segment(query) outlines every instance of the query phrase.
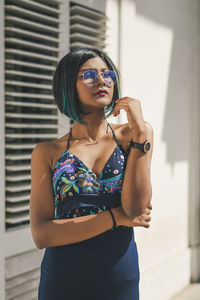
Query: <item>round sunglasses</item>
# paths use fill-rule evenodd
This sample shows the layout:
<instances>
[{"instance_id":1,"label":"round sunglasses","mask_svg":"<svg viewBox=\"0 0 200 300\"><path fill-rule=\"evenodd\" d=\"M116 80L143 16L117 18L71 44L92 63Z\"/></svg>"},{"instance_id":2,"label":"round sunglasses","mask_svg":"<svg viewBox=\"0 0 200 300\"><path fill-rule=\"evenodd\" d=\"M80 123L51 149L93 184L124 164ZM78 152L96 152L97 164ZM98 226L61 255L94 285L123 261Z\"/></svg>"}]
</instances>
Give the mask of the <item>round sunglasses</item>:
<instances>
[{"instance_id":1,"label":"round sunglasses","mask_svg":"<svg viewBox=\"0 0 200 300\"><path fill-rule=\"evenodd\" d=\"M83 72L80 77L81 77L84 83L85 84L90 87L95 85L98 80L98 73L94 70L87 70ZM110 70L104 72L100 72L101 76L102 76L105 83L108 87L110 87L114 84L116 83L117 79L116 73L114 71Z\"/></svg>"}]
</instances>

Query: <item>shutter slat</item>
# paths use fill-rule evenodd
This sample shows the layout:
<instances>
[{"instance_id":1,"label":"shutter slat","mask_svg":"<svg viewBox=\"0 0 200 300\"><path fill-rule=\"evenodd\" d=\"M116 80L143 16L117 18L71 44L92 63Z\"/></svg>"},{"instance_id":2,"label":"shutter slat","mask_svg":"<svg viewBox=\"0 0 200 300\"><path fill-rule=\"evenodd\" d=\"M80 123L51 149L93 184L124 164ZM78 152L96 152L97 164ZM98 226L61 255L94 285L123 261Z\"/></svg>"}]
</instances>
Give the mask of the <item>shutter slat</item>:
<instances>
[{"instance_id":1,"label":"shutter slat","mask_svg":"<svg viewBox=\"0 0 200 300\"><path fill-rule=\"evenodd\" d=\"M92 9L86 8L82 6L78 5L73 5L72 7L71 5L70 11L71 15L76 15L74 14L81 15L86 16L84 17L91 19L89 18L100 20L104 20L104 21L108 19L103 13L95 11Z\"/></svg>"},{"instance_id":2,"label":"shutter slat","mask_svg":"<svg viewBox=\"0 0 200 300\"><path fill-rule=\"evenodd\" d=\"M75 32L84 33L91 36L95 36L99 35L97 36L104 38L106 37L106 34L101 30L97 29L82 25L83 24L76 24L76 23L72 25L71 24L70 29L72 33Z\"/></svg>"},{"instance_id":3,"label":"shutter slat","mask_svg":"<svg viewBox=\"0 0 200 300\"><path fill-rule=\"evenodd\" d=\"M16 205L18 206L7 206L6 211L6 212L13 213L27 211L29 210L29 204L25 204L21 203L19 204Z\"/></svg>"},{"instance_id":4,"label":"shutter slat","mask_svg":"<svg viewBox=\"0 0 200 300\"><path fill-rule=\"evenodd\" d=\"M58 128L58 124L33 124L35 123L30 124L26 124L12 123L13 124L9 123L5 123L5 126L8 128L25 128L36 129L34 128L47 129L52 128L56 129Z\"/></svg>"},{"instance_id":5,"label":"shutter slat","mask_svg":"<svg viewBox=\"0 0 200 300\"><path fill-rule=\"evenodd\" d=\"M40 3L44 2L42 3L46 5L51 4L49 5L54 4L52 5L59 4L63 4L63 0L40 0Z\"/></svg>"},{"instance_id":6,"label":"shutter slat","mask_svg":"<svg viewBox=\"0 0 200 300\"><path fill-rule=\"evenodd\" d=\"M19 155L7 155L4 157L8 160L15 160L13 161L20 160L26 160L31 159L31 155L23 155L17 154Z\"/></svg>"},{"instance_id":7,"label":"shutter slat","mask_svg":"<svg viewBox=\"0 0 200 300\"><path fill-rule=\"evenodd\" d=\"M27 114L29 113L24 114L18 113L20 114L14 113L6 113L5 116L8 117L15 118L30 119L36 119L51 120L57 120L57 115L46 115L40 114L38 117L38 114Z\"/></svg>"},{"instance_id":8,"label":"shutter slat","mask_svg":"<svg viewBox=\"0 0 200 300\"><path fill-rule=\"evenodd\" d=\"M19 133L10 134L6 133L6 137L9 138L19 138L19 139L23 138L27 139L32 138L50 139L58 137L57 136L57 134L53 134L53 133L51 134L47 133L49 134L44 133L40 134L35 134L29 133L25 134Z\"/></svg>"},{"instance_id":9,"label":"shutter slat","mask_svg":"<svg viewBox=\"0 0 200 300\"><path fill-rule=\"evenodd\" d=\"M49 99L53 99L53 96L49 95L41 94L42 95L38 94L30 93L12 92L5 92L6 97L7 96L18 97L23 98L21 97L30 98L34 98Z\"/></svg>"},{"instance_id":10,"label":"shutter slat","mask_svg":"<svg viewBox=\"0 0 200 300\"><path fill-rule=\"evenodd\" d=\"M51 37L44 34L42 34L31 32L30 31L19 28L7 27L5 27L5 31L10 32L8 33L13 33L24 36L27 37L25 36L36 38L38 40L44 41L44 40L52 42L59 43L59 39L55 38L56 37Z\"/></svg>"},{"instance_id":11,"label":"shutter slat","mask_svg":"<svg viewBox=\"0 0 200 300\"><path fill-rule=\"evenodd\" d=\"M51 85L38 84L32 83L27 83L20 81L9 80L5 80L5 84L9 85L18 86L23 86L32 88L32 87L40 89L45 89L50 90L52 89Z\"/></svg>"},{"instance_id":12,"label":"shutter slat","mask_svg":"<svg viewBox=\"0 0 200 300\"><path fill-rule=\"evenodd\" d=\"M29 72L25 72L13 70L5 70L5 74L10 75L16 75L25 77L34 78L39 78L47 80L52 80L52 77L47 75L34 74L34 73Z\"/></svg>"},{"instance_id":13,"label":"shutter slat","mask_svg":"<svg viewBox=\"0 0 200 300\"><path fill-rule=\"evenodd\" d=\"M24 51L16 49L11 49L7 48L5 52L8 53L14 54L15 55L26 56L32 58L37 58L41 60L43 59L49 61L57 62L58 60L58 58L49 56L47 55L37 54L33 52L29 51Z\"/></svg>"},{"instance_id":14,"label":"shutter slat","mask_svg":"<svg viewBox=\"0 0 200 300\"><path fill-rule=\"evenodd\" d=\"M89 47L92 45L88 43L78 42L73 42L71 43L70 44L70 48L73 49L80 47ZM95 49L98 49L99 47L93 45L91 46Z\"/></svg>"},{"instance_id":15,"label":"shutter slat","mask_svg":"<svg viewBox=\"0 0 200 300\"><path fill-rule=\"evenodd\" d=\"M57 48L44 45L38 44L39 43L30 42L23 40L22 40L15 38L5 38L5 42L9 44L13 44L21 46L26 46L30 47L30 49L34 48L39 49L55 52L59 52L59 48L58 50Z\"/></svg>"},{"instance_id":16,"label":"shutter slat","mask_svg":"<svg viewBox=\"0 0 200 300\"><path fill-rule=\"evenodd\" d=\"M7 197L7 201L10 203L15 203L24 201L28 201L30 199L30 195L26 193L26 194L10 195Z\"/></svg>"},{"instance_id":17,"label":"shutter slat","mask_svg":"<svg viewBox=\"0 0 200 300\"><path fill-rule=\"evenodd\" d=\"M6 16L5 19L7 21L12 22L17 25L22 25L26 27L31 29L40 30L44 32L44 31L49 33L53 32L58 33L61 31L59 29L45 25L35 22L24 19L18 17L10 16Z\"/></svg>"},{"instance_id":18,"label":"shutter slat","mask_svg":"<svg viewBox=\"0 0 200 300\"><path fill-rule=\"evenodd\" d=\"M56 18L44 15L37 12L37 13L27 9L19 7L20 6L10 5L5 5L5 10L9 12L13 12L17 14L21 17L28 18L28 17L33 18L38 21L44 21L44 20L49 23L53 25L60 23L58 22L60 21Z\"/></svg>"},{"instance_id":19,"label":"shutter slat","mask_svg":"<svg viewBox=\"0 0 200 300\"><path fill-rule=\"evenodd\" d=\"M31 180L31 175L23 175L25 176L20 175L16 175L14 176L6 176L6 181L11 182L22 181L27 180Z\"/></svg>"},{"instance_id":20,"label":"shutter slat","mask_svg":"<svg viewBox=\"0 0 200 300\"><path fill-rule=\"evenodd\" d=\"M81 42L89 43L94 44L101 47L104 45L104 41L103 43L102 40L98 38L89 36L85 34L79 33L72 33L74 34L70 34L70 36L72 43L77 40Z\"/></svg>"},{"instance_id":21,"label":"shutter slat","mask_svg":"<svg viewBox=\"0 0 200 300\"><path fill-rule=\"evenodd\" d=\"M27 107L31 107L35 108L33 107L40 108L53 109L57 109L56 105L54 104L50 104L34 103L19 102L17 101L7 101L5 102L7 106L8 105L18 106Z\"/></svg>"},{"instance_id":22,"label":"shutter slat","mask_svg":"<svg viewBox=\"0 0 200 300\"><path fill-rule=\"evenodd\" d=\"M52 13L55 14L55 13L59 14L60 12L60 10L55 8L52 8L49 6L44 5L40 3L29 0L12 0L12 3L19 4L19 3L23 5L28 8L32 9L32 8L40 10L42 12Z\"/></svg>"},{"instance_id":23,"label":"shutter slat","mask_svg":"<svg viewBox=\"0 0 200 300\"><path fill-rule=\"evenodd\" d=\"M34 148L36 144L34 143L24 144L26 143L21 144L17 143L19 144L14 143L16 144L7 144L5 145L6 149L12 149L10 150L16 149L14 150L19 149L32 149Z\"/></svg>"},{"instance_id":24,"label":"shutter slat","mask_svg":"<svg viewBox=\"0 0 200 300\"><path fill-rule=\"evenodd\" d=\"M6 288L8 290L10 290L15 287L20 286L18 285L25 283L23 282L31 281L38 278L39 280L40 276L40 270L39 268L37 269L32 271L26 272L21 274L13 277L13 275L11 278L7 279ZM11 258L7 258L7 262L9 259L14 260L13 257ZM29 299L33 300L32 296L31 298L27 297L26 300ZM27 264L28 262L29 264L30 259L28 256ZM24 257L22 253L21 255L24 262ZM13 261L9 264L12 266L13 266ZM41 260L37 259L37 263Z\"/></svg>"},{"instance_id":25,"label":"shutter slat","mask_svg":"<svg viewBox=\"0 0 200 300\"><path fill-rule=\"evenodd\" d=\"M90 26L96 28L102 28L100 29L105 30L107 28L105 24L101 22L89 19L85 17L79 15L75 15L75 16L70 17L70 20L71 24L78 23L78 24L82 24L86 26Z\"/></svg>"},{"instance_id":26,"label":"shutter slat","mask_svg":"<svg viewBox=\"0 0 200 300\"><path fill-rule=\"evenodd\" d=\"M8 64L10 64L24 67L28 67L36 69L44 70L48 70L52 71L56 68L54 67L41 64L31 63L30 63L18 60L6 59L5 58L5 63Z\"/></svg>"},{"instance_id":27,"label":"shutter slat","mask_svg":"<svg viewBox=\"0 0 200 300\"><path fill-rule=\"evenodd\" d=\"M15 166L17 165L10 166L12 165L8 166L8 164L5 168L6 170L12 172L23 171L27 171L31 169L31 167L29 163L21 165Z\"/></svg>"},{"instance_id":28,"label":"shutter slat","mask_svg":"<svg viewBox=\"0 0 200 300\"><path fill-rule=\"evenodd\" d=\"M30 191L31 187L31 185L29 184L22 184L18 186L16 183L14 186L7 186L6 188L6 192L11 192L16 193L14 192L19 192L28 191L26 190Z\"/></svg>"},{"instance_id":29,"label":"shutter slat","mask_svg":"<svg viewBox=\"0 0 200 300\"><path fill-rule=\"evenodd\" d=\"M6 223L15 225L15 224L27 221L29 221L29 215L26 213L22 213L18 214L15 214L14 216L14 213L11 217L10 213L6 218Z\"/></svg>"}]
</instances>

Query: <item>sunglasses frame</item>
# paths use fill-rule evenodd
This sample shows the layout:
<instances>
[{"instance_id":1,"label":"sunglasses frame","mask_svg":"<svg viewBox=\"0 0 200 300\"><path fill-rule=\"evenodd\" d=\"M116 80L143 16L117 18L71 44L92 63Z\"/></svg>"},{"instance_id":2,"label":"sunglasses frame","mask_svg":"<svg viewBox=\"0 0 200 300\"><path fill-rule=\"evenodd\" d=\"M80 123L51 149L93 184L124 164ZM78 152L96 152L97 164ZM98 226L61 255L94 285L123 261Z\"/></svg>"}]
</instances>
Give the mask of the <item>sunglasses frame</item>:
<instances>
[{"instance_id":1,"label":"sunglasses frame","mask_svg":"<svg viewBox=\"0 0 200 300\"><path fill-rule=\"evenodd\" d=\"M117 81L117 75L114 71L110 70L103 72L101 72L98 73L97 71L88 69L83 72L80 77L81 77L84 83L86 85L90 87L94 86L97 82L99 77L99 73L100 73L100 74L102 77L105 83L108 87L111 87L113 83L113 86ZM97 75L93 78L95 82L87 84L84 80L87 80L84 77L86 72L92 72L96 74ZM111 82L109 82L104 78L104 74L109 73L111 72L113 73L115 77L115 81L113 81L113 79L110 75L109 77L111 78Z\"/></svg>"}]
</instances>

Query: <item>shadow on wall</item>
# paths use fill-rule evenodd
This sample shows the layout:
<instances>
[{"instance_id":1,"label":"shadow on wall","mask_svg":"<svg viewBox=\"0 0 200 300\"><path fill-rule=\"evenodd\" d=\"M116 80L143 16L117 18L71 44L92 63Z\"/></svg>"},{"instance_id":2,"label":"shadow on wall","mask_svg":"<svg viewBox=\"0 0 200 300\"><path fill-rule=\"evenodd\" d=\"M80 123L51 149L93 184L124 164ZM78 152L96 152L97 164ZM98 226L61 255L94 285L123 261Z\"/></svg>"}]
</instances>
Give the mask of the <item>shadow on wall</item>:
<instances>
[{"instance_id":1,"label":"shadow on wall","mask_svg":"<svg viewBox=\"0 0 200 300\"><path fill-rule=\"evenodd\" d=\"M180 0L169 2L162 0L141 1L134 1L136 6L136 11L138 15L143 15L149 19L172 29L174 34L171 56L171 61L165 108L163 124L162 141L166 142L167 150L167 162L172 166L177 162L181 162L189 159L190 141L190 124L194 108L195 108L195 101L199 94L197 94L200 76L200 58L199 54L200 46L200 39L198 39L200 28L200 22L196 22L200 17L200 4L199 0L193 1L192 6L190 1L184 1ZM199 18L194 19L194 14L199 14ZM175 8L177 5L176 14L172 13ZM199 60L199 64L197 64L197 57Z\"/></svg>"}]
</instances>

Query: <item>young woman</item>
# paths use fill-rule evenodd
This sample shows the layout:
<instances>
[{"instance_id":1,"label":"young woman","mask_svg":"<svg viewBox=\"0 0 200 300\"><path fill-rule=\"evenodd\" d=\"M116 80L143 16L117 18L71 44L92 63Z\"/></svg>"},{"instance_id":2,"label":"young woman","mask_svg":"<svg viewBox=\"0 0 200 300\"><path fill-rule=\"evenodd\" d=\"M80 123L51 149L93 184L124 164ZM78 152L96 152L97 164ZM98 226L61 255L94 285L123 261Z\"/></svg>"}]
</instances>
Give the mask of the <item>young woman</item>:
<instances>
[{"instance_id":1,"label":"young woman","mask_svg":"<svg viewBox=\"0 0 200 300\"><path fill-rule=\"evenodd\" d=\"M101 51L90 48L79 48L64 56L57 65L53 80L53 94L58 107L62 113L74 120L73 126L69 133L58 139L37 144L32 154L31 170L32 182L30 212L32 236L38 249L46 248L41 266L41 273L38 300L80 300L85 299L100 300L139 300L139 269L137 247L135 242L133 226L142 226L148 228L150 220L152 189L150 179L150 167L153 145L153 131L151 125L143 119L140 101L129 97L119 97L119 76L116 68L108 56ZM106 118L112 114L116 116L120 113L120 109L124 109L127 115L128 123L121 125L108 123Z\"/></svg>"}]
</instances>

